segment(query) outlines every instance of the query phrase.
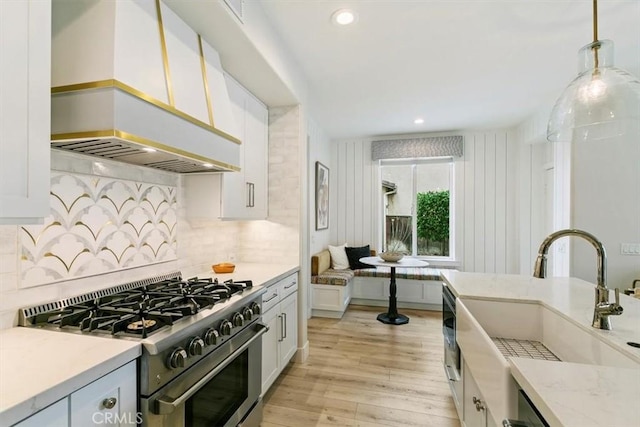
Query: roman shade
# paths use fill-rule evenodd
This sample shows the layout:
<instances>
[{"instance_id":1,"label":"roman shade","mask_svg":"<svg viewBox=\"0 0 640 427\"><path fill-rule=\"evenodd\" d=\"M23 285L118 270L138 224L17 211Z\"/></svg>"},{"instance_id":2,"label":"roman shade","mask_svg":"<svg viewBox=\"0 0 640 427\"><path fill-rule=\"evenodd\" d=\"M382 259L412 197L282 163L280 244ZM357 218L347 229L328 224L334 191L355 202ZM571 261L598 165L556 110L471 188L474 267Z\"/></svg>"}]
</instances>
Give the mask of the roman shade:
<instances>
[{"instance_id":1,"label":"roman shade","mask_svg":"<svg viewBox=\"0 0 640 427\"><path fill-rule=\"evenodd\" d=\"M414 158L441 157L461 157L463 154L463 136L439 136L437 137L426 137L406 139L400 139L373 141L372 146L372 160L389 159Z\"/></svg>"}]
</instances>

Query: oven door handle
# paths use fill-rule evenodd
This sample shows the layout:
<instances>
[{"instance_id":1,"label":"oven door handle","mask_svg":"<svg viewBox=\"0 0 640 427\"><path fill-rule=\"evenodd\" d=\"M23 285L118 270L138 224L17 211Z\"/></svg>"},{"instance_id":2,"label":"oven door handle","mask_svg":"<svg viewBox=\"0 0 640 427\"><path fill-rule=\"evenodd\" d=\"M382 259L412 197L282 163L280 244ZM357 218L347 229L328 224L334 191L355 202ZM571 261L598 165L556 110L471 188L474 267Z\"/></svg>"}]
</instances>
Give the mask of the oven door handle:
<instances>
[{"instance_id":1,"label":"oven door handle","mask_svg":"<svg viewBox=\"0 0 640 427\"><path fill-rule=\"evenodd\" d=\"M185 392L177 398L171 398L164 396L157 398L155 405L156 413L160 415L164 415L172 413L175 409L196 393L244 351L256 340L268 331L268 327L260 323L256 323L257 329L256 334L238 348L233 353Z\"/></svg>"}]
</instances>

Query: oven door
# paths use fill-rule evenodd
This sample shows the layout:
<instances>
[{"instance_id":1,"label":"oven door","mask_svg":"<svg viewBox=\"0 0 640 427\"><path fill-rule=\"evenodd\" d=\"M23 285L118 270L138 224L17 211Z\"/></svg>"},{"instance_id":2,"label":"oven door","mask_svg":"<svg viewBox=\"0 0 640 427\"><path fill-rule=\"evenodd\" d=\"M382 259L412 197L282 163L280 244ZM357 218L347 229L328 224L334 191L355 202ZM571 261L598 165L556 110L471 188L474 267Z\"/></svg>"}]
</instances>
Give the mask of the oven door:
<instances>
[{"instance_id":1,"label":"oven door","mask_svg":"<svg viewBox=\"0 0 640 427\"><path fill-rule=\"evenodd\" d=\"M259 323L255 323L232 338L225 344L148 398L141 398L141 408L144 426L199 426L237 426L241 424L248 427L259 426L262 410L260 401L262 352L261 336L267 331L267 327Z\"/></svg>"}]
</instances>

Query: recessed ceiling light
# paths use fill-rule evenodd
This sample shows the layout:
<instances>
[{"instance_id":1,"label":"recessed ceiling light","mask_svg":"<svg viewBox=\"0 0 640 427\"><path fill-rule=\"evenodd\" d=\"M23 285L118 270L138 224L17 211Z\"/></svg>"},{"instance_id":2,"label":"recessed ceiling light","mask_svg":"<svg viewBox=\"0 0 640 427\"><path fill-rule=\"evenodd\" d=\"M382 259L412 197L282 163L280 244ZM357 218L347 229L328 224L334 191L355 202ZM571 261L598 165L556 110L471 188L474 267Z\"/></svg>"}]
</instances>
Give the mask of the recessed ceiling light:
<instances>
[{"instance_id":1,"label":"recessed ceiling light","mask_svg":"<svg viewBox=\"0 0 640 427\"><path fill-rule=\"evenodd\" d=\"M424 119L420 118L416 118L414 121L414 124L422 124L424 123Z\"/></svg>"},{"instance_id":2,"label":"recessed ceiling light","mask_svg":"<svg viewBox=\"0 0 640 427\"><path fill-rule=\"evenodd\" d=\"M144 147L143 149L144 151L152 153L152 152L156 152L156 149L149 147Z\"/></svg>"},{"instance_id":3,"label":"recessed ceiling light","mask_svg":"<svg viewBox=\"0 0 640 427\"><path fill-rule=\"evenodd\" d=\"M202 166L208 168L213 168L213 165L210 163L203 163Z\"/></svg>"},{"instance_id":4,"label":"recessed ceiling light","mask_svg":"<svg viewBox=\"0 0 640 427\"><path fill-rule=\"evenodd\" d=\"M333 23L339 25L348 25L356 22L357 18L356 14L352 10L346 9L340 9L333 13L331 18Z\"/></svg>"}]
</instances>

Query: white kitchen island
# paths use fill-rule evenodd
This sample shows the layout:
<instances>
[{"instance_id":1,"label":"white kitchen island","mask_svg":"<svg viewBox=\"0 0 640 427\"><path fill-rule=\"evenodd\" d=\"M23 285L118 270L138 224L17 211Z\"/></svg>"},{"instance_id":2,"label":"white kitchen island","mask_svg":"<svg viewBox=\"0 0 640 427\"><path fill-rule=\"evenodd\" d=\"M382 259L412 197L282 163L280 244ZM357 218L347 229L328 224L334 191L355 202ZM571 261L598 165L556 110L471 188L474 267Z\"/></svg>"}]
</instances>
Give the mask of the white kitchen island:
<instances>
[{"instance_id":1,"label":"white kitchen island","mask_svg":"<svg viewBox=\"0 0 640 427\"><path fill-rule=\"evenodd\" d=\"M526 329L537 329L550 349L558 348L561 362L555 362L508 356L504 364L511 382L526 393L546 421L553 426L636 426L640 416L640 349L629 346L627 342L640 342L640 300L622 295L620 303L624 309L623 315L611 317L613 328L610 332L591 328L594 300L594 285L579 279L569 278L553 278L541 279L517 275L503 275L442 271L443 280L461 303L462 325L458 337L465 341L467 353L461 344L465 366L473 375L488 406L486 410L487 425L501 425L506 409L496 398L501 390L494 372L499 351L482 346L482 339L478 337L476 348L470 324L475 322L474 315L478 318L477 324L489 330L474 334L492 338L498 329L502 332L512 329L515 335L526 334ZM475 422L465 423L466 427L475 427ZM541 319L530 320L538 312Z\"/></svg>"}]
</instances>

